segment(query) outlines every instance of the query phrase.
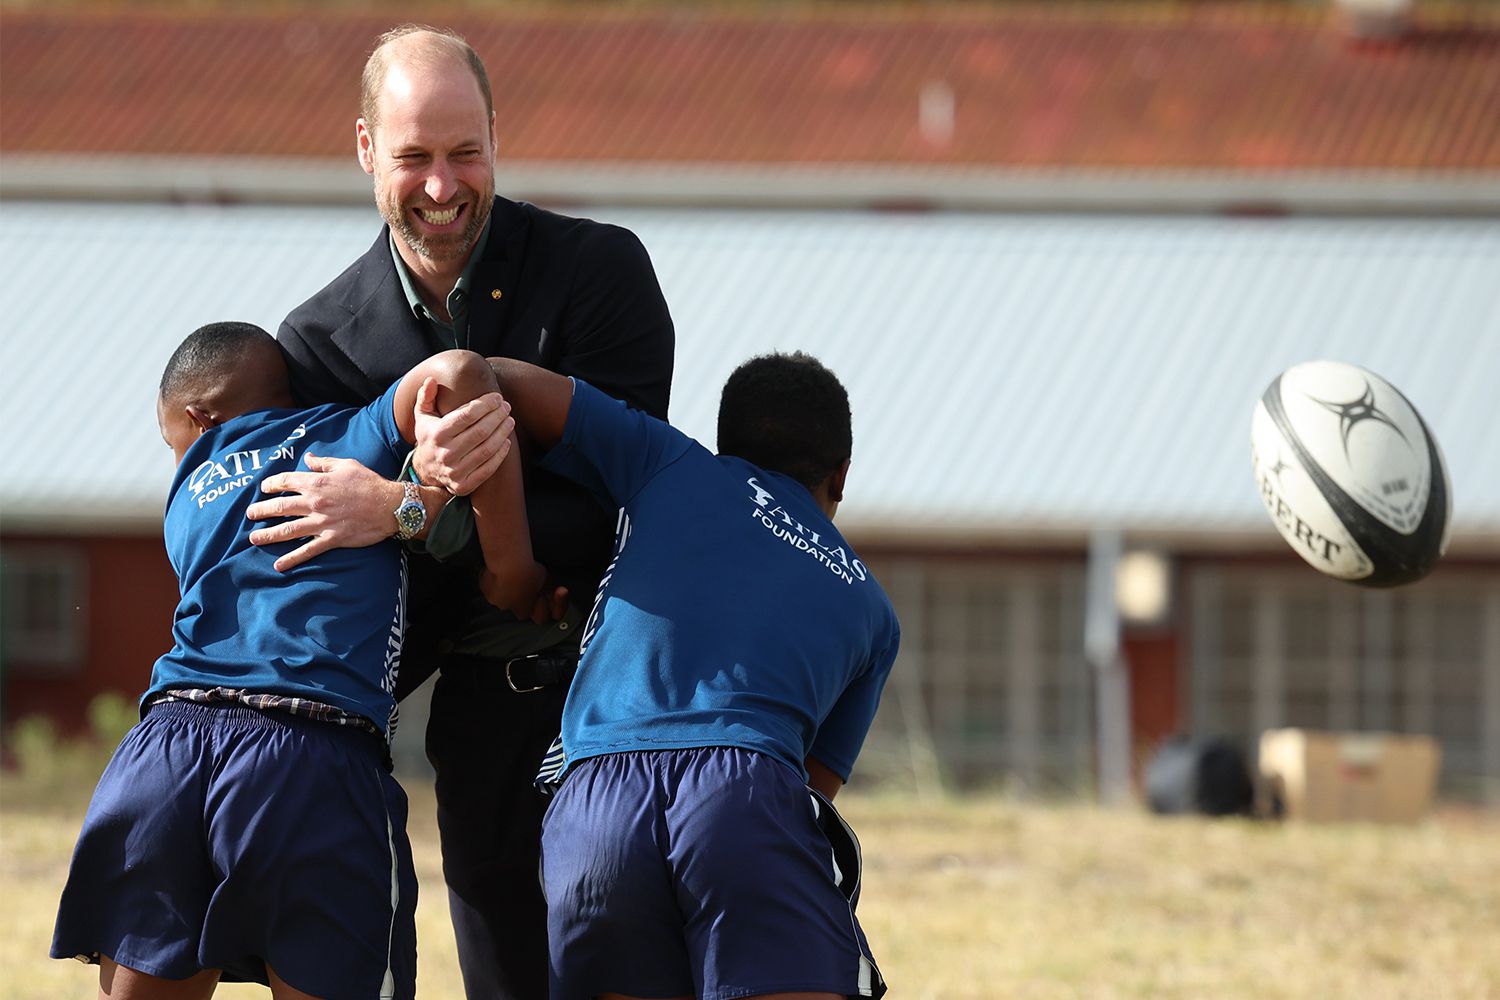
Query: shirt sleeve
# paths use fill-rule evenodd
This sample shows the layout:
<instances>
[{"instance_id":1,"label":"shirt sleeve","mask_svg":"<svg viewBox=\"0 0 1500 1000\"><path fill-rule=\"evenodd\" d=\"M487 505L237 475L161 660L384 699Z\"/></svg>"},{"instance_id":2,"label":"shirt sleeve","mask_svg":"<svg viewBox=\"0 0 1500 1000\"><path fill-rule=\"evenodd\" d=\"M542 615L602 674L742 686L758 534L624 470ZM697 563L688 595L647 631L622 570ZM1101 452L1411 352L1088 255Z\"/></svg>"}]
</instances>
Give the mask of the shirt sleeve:
<instances>
[{"instance_id":1,"label":"shirt sleeve","mask_svg":"<svg viewBox=\"0 0 1500 1000\"><path fill-rule=\"evenodd\" d=\"M396 420L394 408L396 395L401 383L399 379L376 399L363 408L358 418L369 426L386 450L387 454L380 455L381 463L366 462L370 468L387 476L398 475L410 446L403 437Z\"/></svg>"},{"instance_id":2,"label":"shirt sleeve","mask_svg":"<svg viewBox=\"0 0 1500 1000\"><path fill-rule=\"evenodd\" d=\"M542 467L579 483L615 509L628 503L656 473L678 459L693 446L692 440L661 420L629 407L581 380L573 379L573 394L562 438L541 461Z\"/></svg>"},{"instance_id":3,"label":"shirt sleeve","mask_svg":"<svg viewBox=\"0 0 1500 1000\"><path fill-rule=\"evenodd\" d=\"M873 658L869 668L859 675L838 700L820 727L809 755L821 762L847 782L872 722L885 684L895 659L899 643L899 634Z\"/></svg>"}]
</instances>

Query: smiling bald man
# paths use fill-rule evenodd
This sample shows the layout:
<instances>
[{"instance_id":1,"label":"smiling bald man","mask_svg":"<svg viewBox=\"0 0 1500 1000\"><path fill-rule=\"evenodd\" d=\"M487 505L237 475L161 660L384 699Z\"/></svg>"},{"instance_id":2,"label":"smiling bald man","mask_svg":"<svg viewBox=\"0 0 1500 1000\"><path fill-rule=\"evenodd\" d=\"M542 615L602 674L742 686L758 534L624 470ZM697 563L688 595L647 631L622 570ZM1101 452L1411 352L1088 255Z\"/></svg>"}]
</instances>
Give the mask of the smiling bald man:
<instances>
[{"instance_id":1,"label":"smiling bald man","mask_svg":"<svg viewBox=\"0 0 1500 1000\"><path fill-rule=\"evenodd\" d=\"M647 252L630 231L494 196L494 172L499 132L488 75L475 50L451 32L406 25L382 36L364 68L355 150L386 224L368 251L320 292L291 312L279 330L298 404L368 402L424 357L453 347L520 360L584 380L636 408L665 419L673 364L674 327ZM438 669L426 746L434 766L445 875L466 989L470 997L531 999L547 994L546 909L537 879L543 803L531 781L558 727L562 704L577 661L579 625L609 556L616 514L582 488L531 464L521 441L533 551L570 602L523 621L489 606L477 589L472 520L463 497L493 469L490 430L504 415L481 407L450 414L417 448L414 465L426 523L402 527L425 541L411 561L408 637L397 694L405 694ZM332 548L370 543L396 533L396 484L349 462L269 481L267 499L249 509L254 519L290 518L254 532L256 544L304 541L277 565L289 568Z\"/></svg>"}]
</instances>

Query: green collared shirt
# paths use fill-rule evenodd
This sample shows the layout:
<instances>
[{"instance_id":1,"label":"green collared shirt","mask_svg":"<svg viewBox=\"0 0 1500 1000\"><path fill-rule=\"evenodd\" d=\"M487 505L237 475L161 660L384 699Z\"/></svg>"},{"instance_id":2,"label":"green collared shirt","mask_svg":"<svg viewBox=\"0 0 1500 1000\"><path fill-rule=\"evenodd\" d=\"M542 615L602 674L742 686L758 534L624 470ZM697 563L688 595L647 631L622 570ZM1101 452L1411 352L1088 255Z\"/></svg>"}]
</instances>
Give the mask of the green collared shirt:
<instances>
[{"instance_id":1,"label":"green collared shirt","mask_svg":"<svg viewBox=\"0 0 1500 1000\"><path fill-rule=\"evenodd\" d=\"M485 223L462 273L445 300L450 320L445 322L430 310L423 299L396 245L394 231L389 236L390 248L395 268L409 307L419 322L425 322L447 348L468 348L468 317L469 291L475 266L483 255L494 215ZM440 561L450 559L462 551L473 534L472 513L467 499L458 498L459 502L450 501L436 517L430 527L425 545L420 542L409 543L413 549L427 552ZM409 473L411 458L408 454L407 466L403 468L403 479Z\"/></svg>"},{"instance_id":2,"label":"green collared shirt","mask_svg":"<svg viewBox=\"0 0 1500 1000\"><path fill-rule=\"evenodd\" d=\"M476 265L483 255L493 219L492 215L480 233L463 271L446 298L446 305L450 320L446 323L428 307L422 298L396 245L394 231L390 235L390 246L396 270L409 306L418 320L426 322L447 348L468 348L468 314L471 280Z\"/></svg>"},{"instance_id":3,"label":"green collared shirt","mask_svg":"<svg viewBox=\"0 0 1500 1000\"><path fill-rule=\"evenodd\" d=\"M463 631L452 637L449 652L500 658L522 655L562 643L575 635L582 616L573 608L562 621L541 625L520 621L488 604L476 590L471 596L472 606ZM446 347L467 349L470 288L476 263L483 257L493 215L481 232L465 268L445 300L451 321L445 322L425 304L396 245L394 233L390 237L392 258L408 304L417 320L427 323ZM467 497L456 497L443 507L432 523L425 543L415 540L407 544L415 550L426 552L442 562L460 555L474 532L472 509Z\"/></svg>"}]
</instances>

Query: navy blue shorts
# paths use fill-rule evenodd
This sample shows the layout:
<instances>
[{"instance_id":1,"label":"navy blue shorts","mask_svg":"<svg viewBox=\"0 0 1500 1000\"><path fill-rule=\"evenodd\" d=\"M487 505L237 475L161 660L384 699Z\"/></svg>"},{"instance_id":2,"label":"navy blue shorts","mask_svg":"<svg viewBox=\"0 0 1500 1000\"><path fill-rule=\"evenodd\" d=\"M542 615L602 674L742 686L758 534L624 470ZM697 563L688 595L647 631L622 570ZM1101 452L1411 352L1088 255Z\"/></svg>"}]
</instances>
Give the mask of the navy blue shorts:
<instances>
[{"instance_id":1,"label":"navy blue shorts","mask_svg":"<svg viewBox=\"0 0 1500 1000\"><path fill-rule=\"evenodd\" d=\"M224 981L266 982L267 963L292 987L331 1000L414 996L416 878L406 831L405 793L384 768L382 741L367 731L240 706L171 702L158 705L122 741L99 782L85 818L59 908L51 956L91 961L102 954L129 968L175 980L212 967L224 970Z\"/></svg>"},{"instance_id":2,"label":"navy blue shorts","mask_svg":"<svg viewBox=\"0 0 1500 1000\"><path fill-rule=\"evenodd\" d=\"M609 990L648 999L693 995L705 1000L724 1000L777 992L825 992L854 997L879 997L885 991L852 908L858 863L832 843L825 826L831 822L847 832L826 801L809 790L795 770L769 756L740 749L714 748L612 754L583 761L569 773L544 817L543 876L547 898L553 1000L583 1000Z\"/></svg>"}]
</instances>

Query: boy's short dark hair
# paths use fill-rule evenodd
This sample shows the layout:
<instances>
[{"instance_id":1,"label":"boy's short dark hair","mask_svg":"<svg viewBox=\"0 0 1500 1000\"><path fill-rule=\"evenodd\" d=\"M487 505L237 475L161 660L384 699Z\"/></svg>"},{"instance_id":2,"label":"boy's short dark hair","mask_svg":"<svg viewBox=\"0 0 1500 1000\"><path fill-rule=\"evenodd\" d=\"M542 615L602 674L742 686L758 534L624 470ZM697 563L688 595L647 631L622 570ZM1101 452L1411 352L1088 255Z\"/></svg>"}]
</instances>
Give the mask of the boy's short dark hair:
<instances>
[{"instance_id":1,"label":"boy's short dark hair","mask_svg":"<svg viewBox=\"0 0 1500 1000\"><path fill-rule=\"evenodd\" d=\"M790 354L776 353L754 357L738 367L728 378L722 392L718 418L717 440L720 454L736 456L767 470L784 473L812 490L852 455L851 413L847 393L837 377L813 356L798 351Z\"/></svg>"},{"instance_id":2,"label":"boy's short dark hair","mask_svg":"<svg viewBox=\"0 0 1500 1000\"><path fill-rule=\"evenodd\" d=\"M207 385L228 379L241 369L253 352L269 349L279 350L274 339L267 331L254 324L230 321L207 324L195 330L179 345L170 358L163 373L159 388L159 399L170 400L200 391Z\"/></svg>"}]
</instances>

